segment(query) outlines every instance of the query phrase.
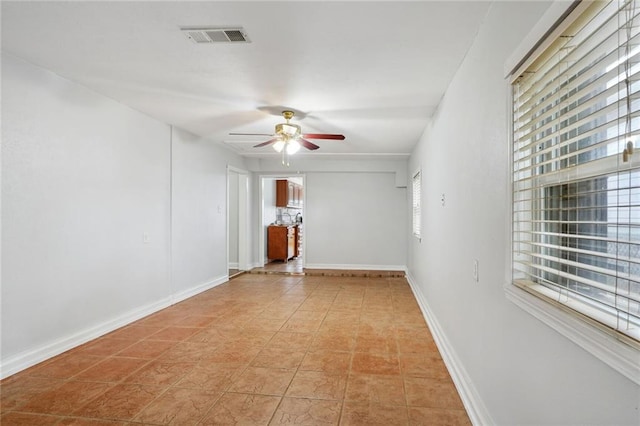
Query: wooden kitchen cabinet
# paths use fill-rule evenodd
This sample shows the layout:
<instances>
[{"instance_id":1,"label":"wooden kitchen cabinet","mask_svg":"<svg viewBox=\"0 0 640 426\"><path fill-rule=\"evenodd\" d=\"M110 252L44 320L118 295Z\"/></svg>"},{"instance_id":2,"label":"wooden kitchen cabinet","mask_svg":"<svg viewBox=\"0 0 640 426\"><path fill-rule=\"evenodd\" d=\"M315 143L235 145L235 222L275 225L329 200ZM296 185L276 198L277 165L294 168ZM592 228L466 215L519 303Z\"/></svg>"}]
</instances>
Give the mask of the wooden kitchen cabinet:
<instances>
[{"instance_id":1,"label":"wooden kitchen cabinet","mask_svg":"<svg viewBox=\"0 0 640 426\"><path fill-rule=\"evenodd\" d=\"M296 226L284 226L272 225L268 227L268 250L267 257L271 260L281 260L286 261L296 256Z\"/></svg>"},{"instance_id":2,"label":"wooden kitchen cabinet","mask_svg":"<svg viewBox=\"0 0 640 426\"><path fill-rule=\"evenodd\" d=\"M289 199L288 190L288 180L276 180L276 207L287 207Z\"/></svg>"},{"instance_id":3,"label":"wooden kitchen cabinet","mask_svg":"<svg viewBox=\"0 0 640 426\"><path fill-rule=\"evenodd\" d=\"M276 207L300 208L302 205L302 186L291 181L286 180L276 180Z\"/></svg>"}]
</instances>

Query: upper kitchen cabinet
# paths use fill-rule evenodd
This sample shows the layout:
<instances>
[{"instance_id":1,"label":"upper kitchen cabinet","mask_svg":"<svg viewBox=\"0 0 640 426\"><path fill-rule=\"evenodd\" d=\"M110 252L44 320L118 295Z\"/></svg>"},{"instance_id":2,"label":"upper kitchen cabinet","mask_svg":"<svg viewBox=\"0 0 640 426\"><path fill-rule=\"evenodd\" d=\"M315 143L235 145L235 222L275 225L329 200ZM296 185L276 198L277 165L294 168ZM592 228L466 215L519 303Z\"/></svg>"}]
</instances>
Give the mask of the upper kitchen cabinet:
<instances>
[{"instance_id":1,"label":"upper kitchen cabinet","mask_svg":"<svg viewBox=\"0 0 640 426\"><path fill-rule=\"evenodd\" d=\"M302 186L294 182L287 180L276 180L276 207L301 208L303 203L303 190Z\"/></svg>"}]
</instances>

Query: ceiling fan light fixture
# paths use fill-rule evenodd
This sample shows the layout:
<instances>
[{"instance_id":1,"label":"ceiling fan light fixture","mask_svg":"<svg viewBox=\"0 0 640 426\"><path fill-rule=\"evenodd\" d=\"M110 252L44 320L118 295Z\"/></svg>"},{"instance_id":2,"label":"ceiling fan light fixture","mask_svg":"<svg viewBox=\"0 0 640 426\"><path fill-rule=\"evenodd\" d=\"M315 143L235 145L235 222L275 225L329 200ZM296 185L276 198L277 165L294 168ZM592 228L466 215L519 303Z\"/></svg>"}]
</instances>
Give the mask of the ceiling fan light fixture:
<instances>
[{"instance_id":1,"label":"ceiling fan light fixture","mask_svg":"<svg viewBox=\"0 0 640 426\"><path fill-rule=\"evenodd\" d=\"M298 137L301 133L300 126L294 124L286 123L281 123L276 125L276 134L278 134L292 138Z\"/></svg>"},{"instance_id":2,"label":"ceiling fan light fixture","mask_svg":"<svg viewBox=\"0 0 640 426\"><path fill-rule=\"evenodd\" d=\"M334 134L312 133L302 134L300 125L292 124L289 121L296 115L290 110L286 110L281 113L287 122L276 124L274 134L240 133L229 133L235 135L271 136L273 138L253 146L259 148L271 145L275 151L282 154L282 164L288 166L289 162L288 157L296 153L303 147L309 150L316 150L320 147L307 139L320 139L341 140L345 139L344 135Z\"/></svg>"},{"instance_id":3,"label":"ceiling fan light fixture","mask_svg":"<svg viewBox=\"0 0 640 426\"><path fill-rule=\"evenodd\" d=\"M290 140L287 144L287 153L290 155L294 154L299 151L300 147L300 143L297 140L293 139L294 140Z\"/></svg>"}]
</instances>

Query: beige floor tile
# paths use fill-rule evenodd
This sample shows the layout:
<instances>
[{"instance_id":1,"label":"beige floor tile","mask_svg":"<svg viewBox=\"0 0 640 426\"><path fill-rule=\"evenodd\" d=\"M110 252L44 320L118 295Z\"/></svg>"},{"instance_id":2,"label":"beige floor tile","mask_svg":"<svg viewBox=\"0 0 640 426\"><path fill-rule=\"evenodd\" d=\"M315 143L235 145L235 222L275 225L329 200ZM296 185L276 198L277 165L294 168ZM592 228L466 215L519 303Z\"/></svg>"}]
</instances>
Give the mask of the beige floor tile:
<instances>
[{"instance_id":1,"label":"beige floor tile","mask_svg":"<svg viewBox=\"0 0 640 426\"><path fill-rule=\"evenodd\" d=\"M358 323L360 318L360 309L355 310L341 311L337 311L331 310L327 313L324 319L324 323L334 323L338 325L343 324Z\"/></svg>"},{"instance_id":2,"label":"beige floor tile","mask_svg":"<svg viewBox=\"0 0 640 426\"><path fill-rule=\"evenodd\" d=\"M275 395L284 395L295 373L295 370L278 369L258 367L247 367L244 371L234 382L229 389L229 392L234 392L252 394Z\"/></svg>"},{"instance_id":3,"label":"beige floor tile","mask_svg":"<svg viewBox=\"0 0 640 426\"><path fill-rule=\"evenodd\" d=\"M470 426L471 423L465 411L463 410L452 410L431 408L413 407L409 407L409 424L412 426Z\"/></svg>"},{"instance_id":4,"label":"beige floor tile","mask_svg":"<svg viewBox=\"0 0 640 426\"><path fill-rule=\"evenodd\" d=\"M302 398L291 398L285 397L274 415L270 425L297 425L304 426L337 425L339 420L342 405L342 401L336 401L318 400Z\"/></svg>"},{"instance_id":5,"label":"beige floor tile","mask_svg":"<svg viewBox=\"0 0 640 426\"><path fill-rule=\"evenodd\" d=\"M250 328L253 326L249 325L248 326L236 331L234 336L228 338L223 345L229 346L232 345L237 347L250 348L252 347L257 348L262 348L271 340L276 333L274 330L266 330L255 328Z\"/></svg>"},{"instance_id":6,"label":"beige floor tile","mask_svg":"<svg viewBox=\"0 0 640 426\"><path fill-rule=\"evenodd\" d=\"M201 328L191 327L187 327L169 326L148 337L149 340L161 340L178 341L182 341L187 339L193 335L201 331Z\"/></svg>"},{"instance_id":7,"label":"beige floor tile","mask_svg":"<svg viewBox=\"0 0 640 426\"><path fill-rule=\"evenodd\" d=\"M368 374L391 375L399 375L400 373L399 363L397 354L392 353L380 354L360 353L356 352L353 357L352 364L352 373Z\"/></svg>"},{"instance_id":8,"label":"beige floor tile","mask_svg":"<svg viewBox=\"0 0 640 426\"><path fill-rule=\"evenodd\" d=\"M176 344L176 342L170 341L162 341L142 340L130 345L119 351L116 355L122 357L127 357L153 359L156 358L168 350Z\"/></svg>"},{"instance_id":9,"label":"beige floor tile","mask_svg":"<svg viewBox=\"0 0 640 426\"><path fill-rule=\"evenodd\" d=\"M322 319L290 319L281 327L280 331L296 332L305 333L312 333L317 331L320 327L322 323Z\"/></svg>"},{"instance_id":10,"label":"beige floor tile","mask_svg":"<svg viewBox=\"0 0 640 426\"><path fill-rule=\"evenodd\" d=\"M345 400L364 402L375 404L402 406L406 406L406 400L402 376L367 375L357 374L352 374L348 377Z\"/></svg>"},{"instance_id":11,"label":"beige floor tile","mask_svg":"<svg viewBox=\"0 0 640 426\"><path fill-rule=\"evenodd\" d=\"M135 421L145 424L155 424L168 425L166 424L180 425L195 424L204 417L204 416L222 394L203 390L194 391L190 389L172 388L155 400L140 413L136 416Z\"/></svg>"},{"instance_id":12,"label":"beige floor tile","mask_svg":"<svg viewBox=\"0 0 640 426\"><path fill-rule=\"evenodd\" d=\"M248 330L263 331L276 331L280 330L287 320L287 318L282 319L278 318L258 318L250 321L243 327Z\"/></svg>"},{"instance_id":13,"label":"beige floor tile","mask_svg":"<svg viewBox=\"0 0 640 426\"><path fill-rule=\"evenodd\" d=\"M340 425L349 426L361 426L378 425L383 426L408 425L408 416L406 406L387 406L376 404L349 401L345 401L344 403Z\"/></svg>"},{"instance_id":14,"label":"beige floor tile","mask_svg":"<svg viewBox=\"0 0 640 426\"><path fill-rule=\"evenodd\" d=\"M146 318L137 322L117 330L104 337L109 337L121 339L140 340L148 337L156 333L164 328L163 326L153 325L148 325L144 324Z\"/></svg>"},{"instance_id":15,"label":"beige floor tile","mask_svg":"<svg viewBox=\"0 0 640 426\"><path fill-rule=\"evenodd\" d=\"M313 320L322 321L327 316L327 312L323 310L320 311L316 310L303 310L304 303L297 311L290 316L290 320Z\"/></svg>"},{"instance_id":16,"label":"beige floor tile","mask_svg":"<svg viewBox=\"0 0 640 426\"><path fill-rule=\"evenodd\" d=\"M58 379L42 377L20 376L21 377L14 376L1 382L0 383L0 403L1 411L4 412L21 407L32 398L43 393L54 389L61 386L66 382L62 379Z\"/></svg>"},{"instance_id":17,"label":"beige floor tile","mask_svg":"<svg viewBox=\"0 0 640 426\"><path fill-rule=\"evenodd\" d=\"M48 415L14 412L10 412L2 415L0 418L0 424L6 425L23 426L45 426L57 424L62 417Z\"/></svg>"},{"instance_id":18,"label":"beige floor tile","mask_svg":"<svg viewBox=\"0 0 640 426\"><path fill-rule=\"evenodd\" d=\"M181 327L194 327L203 328L207 327L215 321L215 317L208 316L202 315L191 315L186 317L175 322L175 325Z\"/></svg>"},{"instance_id":19,"label":"beige floor tile","mask_svg":"<svg viewBox=\"0 0 640 426\"><path fill-rule=\"evenodd\" d=\"M250 394L230 393L226 393L218 400L200 424L205 425L264 425L268 424L280 401L281 397Z\"/></svg>"},{"instance_id":20,"label":"beige floor tile","mask_svg":"<svg viewBox=\"0 0 640 426\"><path fill-rule=\"evenodd\" d=\"M262 312L256 319L263 319L282 320L286 322L295 311L297 309L292 309L288 306L284 306L280 308L276 307L269 307Z\"/></svg>"},{"instance_id":21,"label":"beige floor tile","mask_svg":"<svg viewBox=\"0 0 640 426\"><path fill-rule=\"evenodd\" d=\"M349 352L354 349L356 340L355 331L344 332L344 330L336 332L335 330L329 330L318 333L315 337L310 347L311 350L321 350L342 351Z\"/></svg>"},{"instance_id":22,"label":"beige floor tile","mask_svg":"<svg viewBox=\"0 0 640 426\"><path fill-rule=\"evenodd\" d=\"M197 362L212 357L217 349L216 345L212 345L207 343L202 343L187 341L180 341L182 342L177 342L170 348L161 354L159 358L166 361L179 362Z\"/></svg>"},{"instance_id":23,"label":"beige floor tile","mask_svg":"<svg viewBox=\"0 0 640 426\"><path fill-rule=\"evenodd\" d=\"M339 352L320 350L307 352L298 370L315 371L319 371L334 374L347 374L350 368L351 356L351 352Z\"/></svg>"},{"instance_id":24,"label":"beige floor tile","mask_svg":"<svg viewBox=\"0 0 640 426\"><path fill-rule=\"evenodd\" d=\"M246 367L245 365L218 363L202 363L194 368L175 384L175 387L196 389L217 392L221 392L226 391L231 384L239 377Z\"/></svg>"},{"instance_id":25,"label":"beige floor tile","mask_svg":"<svg viewBox=\"0 0 640 426\"><path fill-rule=\"evenodd\" d=\"M60 421L57 425L74 426L128 426L128 423L122 421L110 420L98 419L94 419L75 417L66 417Z\"/></svg>"},{"instance_id":26,"label":"beige floor tile","mask_svg":"<svg viewBox=\"0 0 640 426\"><path fill-rule=\"evenodd\" d=\"M101 356L78 354L73 353L68 355L63 355L52 360L39 365L27 371L26 374L36 377L43 377L63 379L68 379L89 368L97 364L106 358Z\"/></svg>"},{"instance_id":27,"label":"beige floor tile","mask_svg":"<svg viewBox=\"0 0 640 426\"><path fill-rule=\"evenodd\" d=\"M437 352L437 347L428 329L425 328L421 329L397 329L396 335L398 344L399 352L404 353L414 353Z\"/></svg>"},{"instance_id":28,"label":"beige floor tile","mask_svg":"<svg viewBox=\"0 0 640 426\"><path fill-rule=\"evenodd\" d=\"M398 349L396 340L395 333L390 330L389 331L369 332L365 332L363 331L358 334L355 347L355 352L380 353L397 353Z\"/></svg>"},{"instance_id":29,"label":"beige floor tile","mask_svg":"<svg viewBox=\"0 0 640 426\"><path fill-rule=\"evenodd\" d=\"M265 348L257 354L251 363L251 366L258 367L276 368L285 369L296 369L302 361L305 355L305 351L297 350L274 348Z\"/></svg>"},{"instance_id":30,"label":"beige floor tile","mask_svg":"<svg viewBox=\"0 0 640 426\"><path fill-rule=\"evenodd\" d=\"M219 345L225 342L232 337L236 336L237 331L221 327L209 327L189 337L187 340L191 342L202 343L208 343L212 345Z\"/></svg>"},{"instance_id":31,"label":"beige floor tile","mask_svg":"<svg viewBox=\"0 0 640 426\"><path fill-rule=\"evenodd\" d=\"M167 386L175 383L195 368L197 364L193 362L175 362L160 360L154 360L143 367L126 378L124 382L131 383L158 385L163 385Z\"/></svg>"},{"instance_id":32,"label":"beige floor tile","mask_svg":"<svg viewBox=\"0 0 640 426\"><path fill-rule=\"evenodd\" d=\"M271 340L267 343L266 347L271 348L298 350L306 351L310 345L314 337L314 333L306 333L286 332L280 331L273 336Z\"/></svg>"},{"instance_id":33,"label":"beige floor tile","mask_svg":"<svg viewBox=\"0 0 640 426\"><path fill-rule=\"evenodd\" d=\"M131 384L120 384L112 387L73 413L79 417L102 418L120 420L131 420L146 406L158 396L160 395L164 388L158 386Z\"/></svg>"},{"instance_id":34,"label":"beige floor tile","mask_svg":"<svg viewBox=\"0 0 640 426\"><path fill-rule=\"evenodd\" d=\"M436 379L446 379L450 376L444 362L438 352L426 352L424 353L405 353L399 355L401 371L403 375L407 376L433 378Z\"/></svg>"},{"instance_id":35,"label":"beige floor tile","mask_svg":"<svg viewBox=\"0 0 640 426\"><path fill-rule=\"evenodd\" d=\"M70 381L54 389L38 394L25 404L20 407L20 411L25 412L60 415L72 415L78 408L107 391L112 385L105 383L97 383Z\"/></svg>"},{"instance_id":36,"label":"beige floor tile","mask_svg":"<svg viewBox=\"0 0 640 426\"><path fill-rule=\"evenodd\" d=\"M87 369L75 376L74 379L78 380L102 382L119 382L148 363L149 359L117 357L109 357L94 366Z\"/></svg>"},{"instance_id":37,"label":"beige floor tile","mask_svg":"<svg viewBox=\"0 0 640 426\"><path fill-rule=\"evenodd\" d=\"M286 395L290 397L296 397L331 400L339 400L343 399L347 375L338 375L321 372L311 371L303 371L299 370L294 377L287 391Z\"/></svg>"},{"instance_id":38,"label":"beige floor tile","mask_svg":"<svg viewBox=\"0 0 640 426\"><path fill-rule=\"evenodd\" d=\"M229 344L231 345L223 345L212 351L202 358L203 361L215 363L228 363L240 365L248 365L260 351L260 347L246 347L248 346Z\"/></svg>"},{"instance_id":39,"label":"beige floor tile","mask_svg":"<svg viewBox=\"0 0 640 426\"><path fill-rule=\"evenodd\" d=\"M109 356L113 355L138 342L138 339L122 339L107 337L97 339L89 343L78 348L72 353L76 354L81 353L87 355Z\"/></svg>"},{"instance_id":40,"label":"beige floor tile","mask_svg":"<svg viewBox=\"0 0 640 426\"><path fill-rule=\"evenodd\" d=\"M288 276L268 274L245 274L13 376L0 381L1 424L57 424L86 426L144 424L231 424L372 425L418 424L469 425L469 420L406 279L389 277L392 273L384 271L326 271L324 276Z\"/></svg>"},{"instance_id":41,"label":"beige floor tile","mask_svg":"<svg viewBox=\"0 0 640 426\"><path fill-rule=\"evenodd\" d=\"M450 409L458 409L463 410L464 408L455 387L450 379L445 380L417 377L404 377L407 396L407 403L409 406Z\"/></svg>"}]
</instances>

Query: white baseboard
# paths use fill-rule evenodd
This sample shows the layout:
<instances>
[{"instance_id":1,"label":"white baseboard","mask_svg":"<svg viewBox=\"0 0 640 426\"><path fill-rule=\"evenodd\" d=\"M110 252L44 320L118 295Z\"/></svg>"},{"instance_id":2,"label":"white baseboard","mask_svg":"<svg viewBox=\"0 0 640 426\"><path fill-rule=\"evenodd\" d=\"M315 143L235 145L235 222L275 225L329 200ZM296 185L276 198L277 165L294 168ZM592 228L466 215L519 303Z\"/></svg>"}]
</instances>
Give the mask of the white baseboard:
<instances>
[{"instance_id":1,"label":"white baseboard","mask_svg":"<svg viewBox=\"0 0 640 426\"><path fill-rule=\"evenodd\" d=\"M229 281L229 275L225 275L220 277L204 283L198 285L189 289L180 292L173 295L172 304L175 304L187 299L212 288Z\"/></svg>"},{"instance_id":2,"label":"white baseboard","mask_svg":"<svg viewBox=\"0 0 640 426\"><path fill-rule=\"evenodd\" d=\"M304 269L324 269L347 270L362 270L385 271L406 271L406 266L402 265L378 265L356 264L305 264Z\"/></svg>"},{"instance_id":3,"label":"white baseboard","mask_svg":"<svg viewBox=\"0 0 640 426\"><path fill-rule=\"evenodd\" d=\"M171 295L160 300L131 310L99 324L92 326L68 336L63 337L39 347L34 348L9 357L0 362L0 380L5 378L37 364L113 331L195 295L228 281L228 276L224 276L196 286L182 292Z\"/></svg>"},{"instance_id":4,"label":"white baseboard","mask_svg":"<svg viewBox=\"0 0 640 426\"><path fill-rule=\"evenodd\" d=\"M448 370L459 394L471 421L475 425L490 425L495 424L492 419L485 405L453 348L446 337L438 321L433 315L424 295L418 286L410 272L407 271L406 277L414 294Z\"/></svg>"}]
</instances>

